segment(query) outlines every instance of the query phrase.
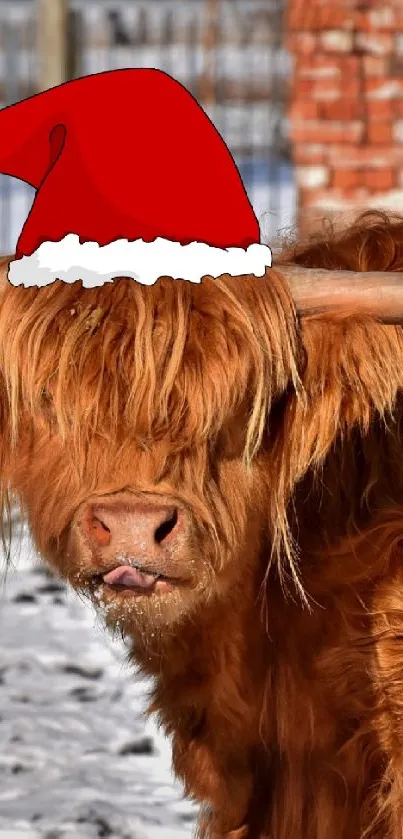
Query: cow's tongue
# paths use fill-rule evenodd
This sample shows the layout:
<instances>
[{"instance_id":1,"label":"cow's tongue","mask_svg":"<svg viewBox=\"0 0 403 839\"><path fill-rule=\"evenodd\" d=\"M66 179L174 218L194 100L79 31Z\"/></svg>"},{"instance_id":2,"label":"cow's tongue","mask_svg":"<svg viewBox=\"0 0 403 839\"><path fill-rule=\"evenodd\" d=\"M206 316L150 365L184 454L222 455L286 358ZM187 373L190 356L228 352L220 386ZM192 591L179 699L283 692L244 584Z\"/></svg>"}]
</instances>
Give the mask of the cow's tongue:
<instances>
[{"instance_id":1,"label":"cow's tongue","mask_svg":"<svg viewBox=\"0 0 403 839\"><path fill-rule=\"evenodd\" d=\"M117 586L149 589L152 586L156 579L154 575L144 573L133 567L129 566L120 566L107 573L103 578L104 583L113 586Z\"/></svg>"}]
</instances>

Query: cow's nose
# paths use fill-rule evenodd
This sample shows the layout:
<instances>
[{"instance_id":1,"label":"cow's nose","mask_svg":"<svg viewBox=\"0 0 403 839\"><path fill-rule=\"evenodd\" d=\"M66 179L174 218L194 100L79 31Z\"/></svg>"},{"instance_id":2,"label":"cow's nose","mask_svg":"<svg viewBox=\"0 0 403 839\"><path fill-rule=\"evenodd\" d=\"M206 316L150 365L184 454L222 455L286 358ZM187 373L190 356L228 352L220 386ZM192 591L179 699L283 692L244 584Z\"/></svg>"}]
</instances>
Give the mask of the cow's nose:
<instances>
[{"instance_id":1,"label":"cow's nose","mask_svg":"<svg viewBox=\"0 0 403 839\"><path fill-rule=\"evenodd\" d=\"M98 552L102 552L109 547L121 551L145 555L155 554L160 549L166 547L168 542L172 543L173 537L179 530L179 517L178 510L174 505L139 503L129 504L107 504L100 503L88 504L83 513L80 524L80 528L88 543Z\"/></svg>"}]
</instances>

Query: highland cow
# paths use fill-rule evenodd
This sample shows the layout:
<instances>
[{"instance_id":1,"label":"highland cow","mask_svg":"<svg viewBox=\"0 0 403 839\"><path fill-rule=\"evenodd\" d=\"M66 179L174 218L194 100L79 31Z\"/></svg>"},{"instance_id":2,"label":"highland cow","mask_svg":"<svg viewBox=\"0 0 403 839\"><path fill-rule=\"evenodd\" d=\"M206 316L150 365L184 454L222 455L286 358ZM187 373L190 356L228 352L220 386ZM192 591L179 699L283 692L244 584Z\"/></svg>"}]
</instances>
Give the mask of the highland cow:
<instances>
[{"instance_id":1,"label":"highland cow","mask_svg":"<svg viewBox=\"0 0 403 839\"><path fill-rule=\"evenodd\" d=\"M111 629L117 629L130 641L131 658L154 683L150 706L173 741L173 767L189 795L202 804L198 836L219 839L399 839L403 823L403 475L402 428L403 340L398 311L381 312L385 296L359 295L323 300L326 271L395 272L403 271L403 219L368 213L347 230L284 249L264 278L251 276L208 278L195 285L163 278L150 288L124 278L95 289L58 282L43 288L15 288L5 281L0 306L1 481L4 512L16 499L27 518L35 544L45 561L77 590L89 595ZM298 313L298 270L317 269L319 299Z\"/></svg>"}]
</instances>

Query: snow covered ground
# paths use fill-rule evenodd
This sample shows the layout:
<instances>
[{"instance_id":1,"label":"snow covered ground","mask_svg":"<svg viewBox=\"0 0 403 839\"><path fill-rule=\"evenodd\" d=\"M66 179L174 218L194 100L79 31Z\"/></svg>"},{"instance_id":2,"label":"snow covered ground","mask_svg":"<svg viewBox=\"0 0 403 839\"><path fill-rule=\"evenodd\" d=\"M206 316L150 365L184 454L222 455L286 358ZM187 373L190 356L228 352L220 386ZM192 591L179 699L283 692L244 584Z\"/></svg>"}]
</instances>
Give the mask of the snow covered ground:
<instances>
[{"instance_id":1,"label":"snow covered ground","mask_svg":"<svg viewBox=\"0 0 403 839\"><path fill-rule=\"evenodd\" d=\"M156 727L142 716L148 684L134 675L124 663L124 648L110 639L97 622L94 612L39 565L25 531L14 564L0 588L0 839L94 839L99 836L114 839L191 839L196 807L184 800L181 786L170 773L170 746Z\"/></svg>"}]
</instances>

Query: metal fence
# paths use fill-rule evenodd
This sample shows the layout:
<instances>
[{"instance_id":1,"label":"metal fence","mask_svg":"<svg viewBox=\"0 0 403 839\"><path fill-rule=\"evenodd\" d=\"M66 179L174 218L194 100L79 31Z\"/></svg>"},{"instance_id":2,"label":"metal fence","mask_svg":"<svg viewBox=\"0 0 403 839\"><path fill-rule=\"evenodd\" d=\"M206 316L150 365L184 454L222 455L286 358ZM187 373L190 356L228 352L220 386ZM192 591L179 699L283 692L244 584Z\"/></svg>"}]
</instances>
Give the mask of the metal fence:
<instances>
[{"instance_id":1,"label":"metal fence","mask_svg":"<svg viewBox=\"0 0 403 839\"><path fill-rule=\"evenodd\" d=\"M130 67L155 67L170 73L190 90L211 117L233 154L261 226L263 239L273 242L278 232L295 223L295 193L287 134L287 101L290 59L284 48L283 25L284 0L70 0L68 20L70 63L73 77L106 70ZM0 108L37 92L37 8L35 0L0 0ZM13 179L0 175L0 252L12 251L32 202L33 190Z\"/></svg>"}]
</instances>

